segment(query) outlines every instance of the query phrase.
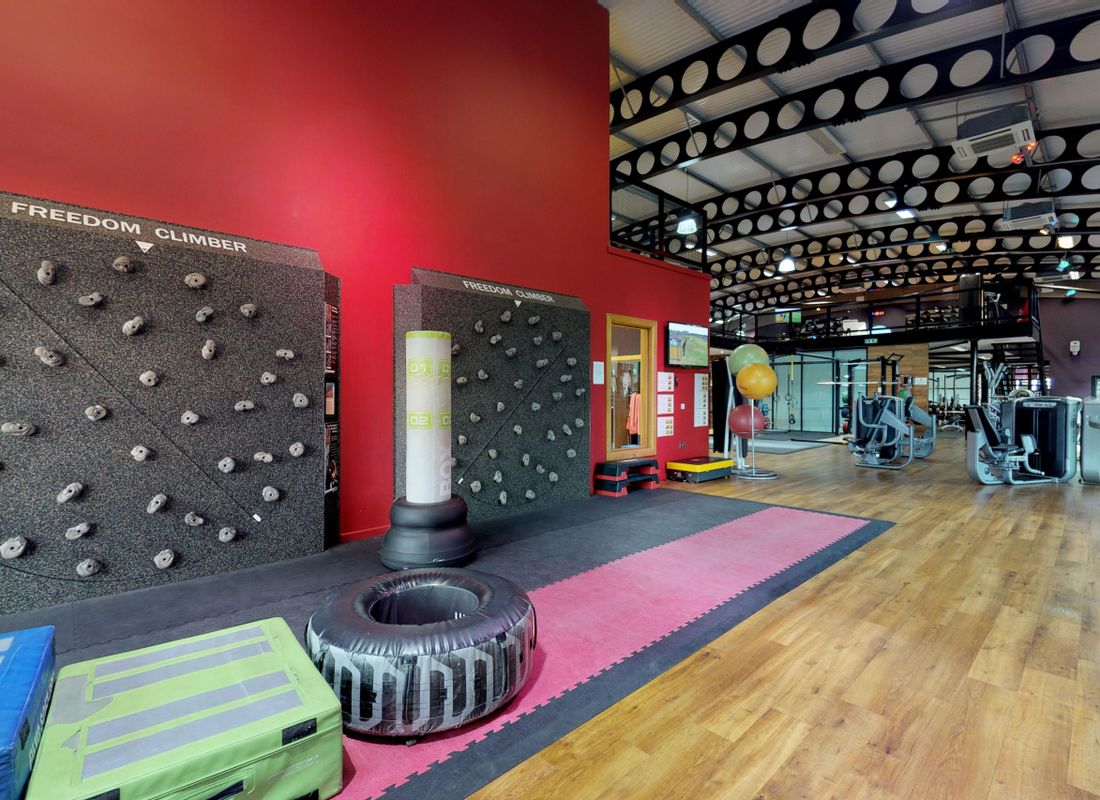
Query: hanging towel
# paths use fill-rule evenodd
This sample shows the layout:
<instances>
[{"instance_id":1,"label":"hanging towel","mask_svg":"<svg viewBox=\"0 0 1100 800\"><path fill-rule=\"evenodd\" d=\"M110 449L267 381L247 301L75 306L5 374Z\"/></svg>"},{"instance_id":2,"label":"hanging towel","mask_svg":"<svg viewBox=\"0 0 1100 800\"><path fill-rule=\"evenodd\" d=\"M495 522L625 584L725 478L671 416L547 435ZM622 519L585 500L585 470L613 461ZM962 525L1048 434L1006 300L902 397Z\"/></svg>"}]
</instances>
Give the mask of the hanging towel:
<instances>
[{"instance_id":1,"label":"hanging towel","mask_svg":"<svg viewBox=\"0 0 1100 800\"><path fill-rule=\"evenodd\" d=\"M627 433L634 435L639 434L640 398L640 393L634 393L630 395L628 415L626 425Z\"/></svg>"}]
</instances>

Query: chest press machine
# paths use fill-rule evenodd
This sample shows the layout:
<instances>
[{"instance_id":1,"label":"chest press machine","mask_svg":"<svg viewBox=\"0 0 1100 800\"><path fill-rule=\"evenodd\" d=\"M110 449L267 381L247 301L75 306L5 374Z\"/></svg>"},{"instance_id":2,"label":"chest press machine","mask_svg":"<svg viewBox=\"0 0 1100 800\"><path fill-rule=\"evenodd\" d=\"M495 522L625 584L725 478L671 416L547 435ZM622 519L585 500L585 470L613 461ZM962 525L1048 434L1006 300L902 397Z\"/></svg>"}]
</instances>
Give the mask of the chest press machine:
<instances>
[{"instance_id":1,"label":"chest press machine","mask_svg":"<svg viewBox=\"0 0 1100 800\"><path fill-rule=\"evenodd\" d=\"M1020 485L1071 481L1076 473L1079 399L1067 397L1038 397L1034 398L1012 398L1001 401L995 409L980 405L967 405L967 470L973 480L986 485L1005 484Z\"/></svg>"}]
</instances>

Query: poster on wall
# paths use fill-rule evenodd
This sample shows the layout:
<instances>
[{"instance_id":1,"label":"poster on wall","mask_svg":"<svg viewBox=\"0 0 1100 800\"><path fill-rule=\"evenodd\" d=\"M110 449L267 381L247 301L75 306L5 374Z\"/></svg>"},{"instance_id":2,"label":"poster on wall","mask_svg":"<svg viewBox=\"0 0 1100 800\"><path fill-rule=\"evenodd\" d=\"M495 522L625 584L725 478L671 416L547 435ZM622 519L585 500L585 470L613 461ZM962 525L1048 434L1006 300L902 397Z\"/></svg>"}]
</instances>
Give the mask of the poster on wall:
<instances>
[{"instance_id":1,"label":"poster on wall","mask_svg":"<svg viewBox=\"0 0 1100 800\"><path fill-rule=\"evenodd\" d=\"M675 378L673 372L663 372L659 371L657 374L657 392L673 392L675 383L674 382Z\"/></svg>"},{"instance_id":2,"label":"poster on wall","mask_svg":"<svg viewBox=\"0 0 1100 800\"><path fill-rule=\"evenodd\" d=\"M674 413L674 395L670 394L658 394L657 413L659 415L670 415Z\"/></svg>"},{"instance_id":3,"label":"poster on wall","mask_svg":"<svg viewBox=\"0 0 1100 800\"><path fill-rule=\"evenodd\" d=\"M709 375L705 373L695 373L694 378L694 427L708 427L709 423Z\"/></svg>"},{"instance_id":4,"label":"poster on wall","mask_svg":"<svg viewBox=\"0 0 1100 800\"><path fill-rule=\"evenodd\" d=\"M665 417L657 417L657 437L669 437L674 435L674 417L670 416Z\"/></svg>"}]
</instances>

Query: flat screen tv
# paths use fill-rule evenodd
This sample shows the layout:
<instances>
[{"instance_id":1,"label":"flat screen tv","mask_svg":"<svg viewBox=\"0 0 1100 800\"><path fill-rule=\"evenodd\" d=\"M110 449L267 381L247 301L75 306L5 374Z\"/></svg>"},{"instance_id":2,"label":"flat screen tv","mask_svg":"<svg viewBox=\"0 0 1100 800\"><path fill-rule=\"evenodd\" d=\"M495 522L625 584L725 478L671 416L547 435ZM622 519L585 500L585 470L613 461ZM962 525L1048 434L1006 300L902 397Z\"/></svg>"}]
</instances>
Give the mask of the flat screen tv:
<instances>
[{"instance_id":1,"label":"flat screen tv","mask_svg":"<svg viewBox=\"0 0 1100 800\"><path fill-rule=\"evenodd\" d=\"M705 368L709 362L709 331L706 326L674 322L670 322L667 327L666 358L667 365L671 367Z\"/></svg>"}]
</instances>

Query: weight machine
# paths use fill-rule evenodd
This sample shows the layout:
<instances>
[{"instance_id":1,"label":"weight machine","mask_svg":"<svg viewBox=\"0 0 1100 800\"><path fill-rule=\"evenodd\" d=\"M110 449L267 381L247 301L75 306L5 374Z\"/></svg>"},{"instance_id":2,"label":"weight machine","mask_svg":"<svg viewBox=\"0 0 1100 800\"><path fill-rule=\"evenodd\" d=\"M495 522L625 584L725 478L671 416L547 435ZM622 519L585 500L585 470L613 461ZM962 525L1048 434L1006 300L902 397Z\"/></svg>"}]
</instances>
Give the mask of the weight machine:
<instances>
[{"instance_id":1,"label":"weight machine","mask_svg":"<svg viewBox=\"0 0 1100 800\"><path fill-rule=\"evenodd\" d=\"M985 485L1008 484L1016 485L1065 482L1074 478L1077 467L1078 420L1081 400L1069 397L1026 397L1004 399L991 407L983 405L968 405L967 456L967 470L972 479Z\"/></svg>"},{"instance_id":2,"label":"weight machine","mask_svg":"<svg viewBox=\"0 0 1100 800\"><path fill-rule=\"evenodd\" d=\"M849 451L856 456L856 466L889 469L903 469L916 458L925 458L934 451L936 442L936 418L917 406L912 395L904 398L889 395L877 394L872 397L859 397L855 407L853 434L848 443ZM925 427L925 432L918 436L916 430L917 425Z\"/></svg>"}]
</instances>

